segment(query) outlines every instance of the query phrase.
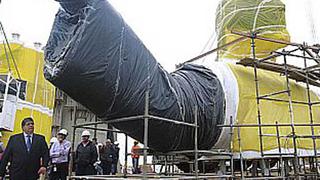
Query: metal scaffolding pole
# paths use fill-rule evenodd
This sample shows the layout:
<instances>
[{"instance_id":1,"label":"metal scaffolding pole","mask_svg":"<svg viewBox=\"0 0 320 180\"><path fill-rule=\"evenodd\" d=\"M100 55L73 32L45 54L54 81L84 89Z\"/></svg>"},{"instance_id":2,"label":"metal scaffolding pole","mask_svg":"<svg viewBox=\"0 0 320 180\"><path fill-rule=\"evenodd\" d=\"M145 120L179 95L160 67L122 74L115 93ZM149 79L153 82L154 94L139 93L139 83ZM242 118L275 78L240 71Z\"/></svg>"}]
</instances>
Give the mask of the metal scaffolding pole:
<instances>
[{"instance_id":1,"label":"metal scaffolding pole","mask_svg":"<svg viewBox=\"0 0 320 180\"><path fill-rule=\"evenodd\" d=\"M240 161L241 175L241 179L244 179L244 169L243 158L242 151L241 138L241 134L240 129L242 128L238 127L237 129L238 133L237 131L238 139L237 137L239 148Z\"/></svg>"},{"instance_id":2,"label":"metal scaffolding pole","mask_svg":"<svg viewBox=\"0 0 320 180\"><path fill-rule=\"evenodd\" d=\"M233 180L235 176L234 167L234 154L233 156L234 152L233 150L234 148L232 143L234 136L234 131L233 122L233 118L234 117L230 116L230 140L231 138L230 147L231 156L230 161L230 169L232 178Z\"/></svg>"},{"instance_id":3,"label":"metal scaffolding pole","mask_svg":"<svg viewBox=\"0 0 320 180\"><path fill-rule=\"evenodd\" d=\"M256 94L257 112L257 117L259 133L260 152L262 158L264 156L263 149L263 137L261 125L262 123L261 111L259 93L259 81L258 76L257 61L256 56L255 41L256 35L253 31L251 34L251 49L252 57L254 61L254 70L255 88Z\"/></svg>"},{"instance_id":4,"label":"metal scaffolding pole","mask_svg":"<svg viewBox=\"0 0 320 180\"><path fill-rule=\"evenodd\" d=\"M144 123L144 145L143 156L144 154L143 161L143 177L144 179L147 178L147 162L148 146L148 135L149 119L148 117L149 113L149 88L148 88L145 95L145 109L144 116L145 114Z\"/></svg>"},{"instance_id":5,"label":"metal scaffolding pole","mask_svg":"<svg viewBox=\"0 0 320 180\"><path fill-rule=\"evenodd\" d=\"M239 127L250 128L254 128L259 127L259 125L257 124L234 124L236 125L232 125L232 127ZM277 127L275 126L284 127L289 127L292 125L290 124L277 124L279 125L271 124L261 124L260 126L263 127ZM320 124L311 124L300 123L296 124L293 124L297 127L309 127L311 126L320 127ZM218 127L229 127L230 129L230 125L218 125Z\"/></svg>"},{"instance_id":6,"label":"metal scaffolding pole","mask_svg":"<svg viewBox=\"0 0 320 180\"><path fill-rule=\"evenodd\" d=\"M198 106L195 106L194 113L194 120L195 128L194 143L194 150L195 166L195 175L197 179L198 177L198 168L199 170L198 165Z\"/></svg>"},{"instance_id":7,"label":"metal scaffolding pole","mask_svg":"<svg viewBox=\"0 0 320 180\"><path fill-rule=\"evenodd\" d=\"M125 134L125 155L124 170L124 175L125 179L127 176L127 172L128 158L128 136L129 135Z\"/></svg>"},{"instance_id":8,"label":"metal scaffolding pole","mask_svg":"<svg viewBox=\"0 0 320 180\"><path fill-rule=\"evenodd\" d=\"M280 162L279 166L281 170L280 171L280 176L284 177L282 178L285 179L285 171L283 165L284 165L283 163L283 159L281 147L280 131L279 130L278 122L276 122L276 126L277 124L276 128L277 138L278 148L280 160L279 164Z\"/></svg>"},{"instance_id":9,"label":"metal scaffolding pole","mask_svg":"<svg viewBox=\"0 0 320 180\"><path fill-rule=\"evenodd\" d=\"M97 132L98 124L93 125L95 126L94 133L94 138L97 138ZM96 115L94 117L94 122L98 122L98 119Z\"/></svg>"},{"instance_id":10,"label":"metal scaffolding pole","mask_svg":"<svg viewBox=\"0 0 320 180\"><path fill-rule=\"evenodd\" d=\"M300 172L299 167L299 161L297 155L296 135L295 130L294 119L293 108L292 97L290 85L288 70L288 67L286 55L283 56L284 58L285 71L286 85L287 93L289 101L289 105L288 103L289 109L289 113L291 125L292 132L292 136L294 152L294 171L296 178Z\"/></svg>"},{"instance_id":11,"label":"metal scaffolding pole","mask_svg":"<svg viewBox=\"0 0 320 180\"><path fill-rule=\"evenodd\" d=\"M68 173L69 177L72 176L74 160L75 150L74 145L75 147L75 138L76 132L76 128L77 127L73 127L72 136L72 141L70 157L69 165L69 169ZM76 125L76 114L77 108L75 105L74 108L72 112L72 117L74 126Z\"/></svg>"},{"instance_id":12,"label":"metal scaffolding pole","mask_svg":"<svg viewBox=\"0 0 320 180\"><path fill-rule=\"evenodd\" d=\"M309 114L310 124L314 124L313 117L313 111L311 98L310 89L309 80L308 75L309 77L309 72L307 69L306 74L307 78L306 79L307 95L308 101ZM314 126L309 127L311 128L312 141L313 143L314 156L316 168L316 173L318 177L319 175L318 166L317 149L316 141L315 134ZM308 66L307 59L305 58L306 54L306 50L304 49L303 48L304 64L304 68L307 68ZM306 46L305 42L304 45L305 46Z\"/></svg>"}]
</instances>

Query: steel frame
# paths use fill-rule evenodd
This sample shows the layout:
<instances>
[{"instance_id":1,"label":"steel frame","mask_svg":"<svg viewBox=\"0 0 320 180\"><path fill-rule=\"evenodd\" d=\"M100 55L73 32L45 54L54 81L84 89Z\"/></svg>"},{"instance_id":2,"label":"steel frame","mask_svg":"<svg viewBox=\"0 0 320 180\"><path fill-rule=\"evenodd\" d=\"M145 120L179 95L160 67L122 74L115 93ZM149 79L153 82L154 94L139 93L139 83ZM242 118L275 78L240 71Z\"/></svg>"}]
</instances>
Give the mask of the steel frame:
<instances>
[{"instance_id":1,"label":"steel frame","mask_svg":"<svg viewBox=\"0 0 320 180\"><path fill-rule=\"evenodd\" d=\"M296 179L305 178L318 179L320 173L318 160L320 153L318 152L316 139L320 139L320 136L316 135L314 128L320 126L320 124L314 123L314 118L312 110L314 106L319 105L319 102L312 102L311 98L311 94L309 78L309 73L313 71L319 71L320 62L319 56L309 51L319 50L319 47L315 46L309 46L305 43L301 44L295 43L290 43L282 41L260 37L258 36L256 32L245 33L237 32L231 32L234 34L251 39L252 64L254 75L254 79L256 95L257 113L257 124L242 124L220 125L221 128L237 128L238 132L238 142L240 151L241 171L240 169L241 179L268 179L272 178L277 179L287 179L292 178ZM284 65L284 70L282 74L285 78L285 90L274 92L269 94L261 95L259 91L259 69L258 65L276 57L283 57ZM240 131L244 128L258 128L259 134L259 144L261 157L255 160L261 162L261 175L259 175L257 168L251 176L244 177L243 174L247 172L243 167L243 161L253 160L251 159L245 159L241 156L242 154L240 135ZM291 91L289 84L290 72L290 65L287 60L287 56L303 59L304 63L304 67L302 69L305 74L305 79L304 83L306 87L307 95L307 102L293 101ZM261 100L266 101L276 101L288 103L288 109L290 119L290 123L284 124L280 124L276 121L275 124L264 124L262 120L261 111ZM275 52L268 57L260 59L257 58L255 53L256 49L255 44L256 39L270 42L283 44L296 47L294 50L289 51ZM293 104L299 104L304 106L308 106L308 111L310 123L295 123L295 119L293 113ZM312 139L313 145L313 155L307 156L301 156L298 154L297 141L303 138L307 138ZM276 137L278 149L279 153L269 154L264 153L263 145L265 137ZM293 153L287 153L282 151L281 144L282 137L288 140L292 139L293 149ZM279 173L275 176L270 168L266 167L267 162L272 160L276 158L278 166L276 170ZM295 129L297 127L305 127L311 129L311 134L305 135L297 135ZM279 128L281 127L289 127L291 131L290 135L281 135ZM276 128L276 134L263 134L263 128ZM280 99L271 97L280 94L287 94L288 100ZM312 77L316 82L320 82L320 76ZM293 54L298 51L302 51L303 55L299 55ZM312 61L317 65L308 65L308 61ZM293 165L293 173L291 173L290 166ZM305 160L309 160L308 165Z\"/></svg>"},{"instance_id":2,"label":"steel frame","mask_svg":"<svg viewBox=\"0 0 320 180\"><path fill-rule=\"evenodd\" d=\"M127 174L127 156L130 155L127 151L128 144L127 139L128 136L125 132L116 130L108 129L103 129L98 127L99 124L108 124L138 120L144 120L144 145L142 149L143 151L143 175L135 175L134 177L139 177L143 179L151 178L151 176L147 174L145 168L147 164L147 155L154 155L148 152L149 149L148 144L148 125L150 120L158 120L171 123L178 125L191 127L195 129L194 138L194 149L190 150L173 151L166 153L160 153L161 155L174 157L176 155L190 153L194 155L194 160L192 163L194 167L194 173L188 174L187 173L179 174L173 172L171 173L166 172L165 175L169 175L171 177L177 177L178 174L180 179L188 179L193 178L198 179L199 177L204 178L212 177L210 178L219 177L216 175L212 175L208 174L204 175L199 173L198 160L200 154L206 153L207 154L218 155L222 155L208 150L198 150L198 122L197 115L198 109L195 105L194 112L195 116L194 119L194 123L188 123L166 118L155 116L149 114L149 90L147 90L145 94L145 102L144 115L140 115L120 118L114 119L102 119L98 121L86 123L78 124L76 122L76 106L74 107L73 116L74 123L73 126L71 154L75 154L74 144L75 146L75 137L76 129L89 129L97 131L108 131L117 133L121 133L125 134L126 138L125 146L125 165L124 163L125 170L122 178L132 177L133 176ZM69 166L69 179L106 179L115 178L115 176L73 176L73 155L71 155ZM225 153L227 156L232 157L232 154L229 153ZM166 170L169 163L166 159ZM226 176L223 177L231 177L230 175Z\"/></svg>"}]
</instances>

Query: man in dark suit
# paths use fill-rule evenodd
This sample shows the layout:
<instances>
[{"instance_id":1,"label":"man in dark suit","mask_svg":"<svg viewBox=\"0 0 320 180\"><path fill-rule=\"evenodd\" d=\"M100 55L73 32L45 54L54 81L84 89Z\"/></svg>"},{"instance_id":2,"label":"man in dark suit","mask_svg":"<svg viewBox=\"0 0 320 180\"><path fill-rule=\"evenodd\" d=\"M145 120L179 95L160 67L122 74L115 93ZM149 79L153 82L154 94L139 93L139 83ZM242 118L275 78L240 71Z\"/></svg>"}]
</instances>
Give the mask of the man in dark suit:
<instances>
[{"instance_id":1,"label":"man in dark suit","mask_svg":"<svg viewBox=\"0 0 320 180\"><path fill-rule=\"evenodd\" d=\"M7 163L10 162L9 170L10 180L34 180L38 179L40 174L45 174L48 163L49 158L48 147L45 140L45 136L34 134L34 123L33 118L29 117L22 120L22 125L23 133L18 134L11 136L8 142L7 147L5 150L2 161L0 165L0 180L5 175Z\"/></svg>"}]
</instances>

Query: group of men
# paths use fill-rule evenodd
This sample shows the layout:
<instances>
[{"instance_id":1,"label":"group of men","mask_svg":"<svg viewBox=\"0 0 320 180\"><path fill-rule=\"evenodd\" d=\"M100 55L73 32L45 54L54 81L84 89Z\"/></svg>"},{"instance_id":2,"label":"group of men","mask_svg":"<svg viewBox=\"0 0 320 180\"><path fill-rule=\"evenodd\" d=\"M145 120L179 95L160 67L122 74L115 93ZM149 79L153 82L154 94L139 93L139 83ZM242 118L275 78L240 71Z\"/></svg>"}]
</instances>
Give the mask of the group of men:
<instances>
[{"instance_id":1,"label":"group of men","mask_svg":"<svg viewBox=\"0 0 320 180\"><path fill-rule=\"evenodd\" d=\"M7 171L7 166L9 163L9 175L11 180L36 180L42 175L46 175L47 169L49 172L49 179L54 180L65 180L68 174L69 162L71 143L65 139L68 135L67 130L61 129L58 133L54 141L52 142L49 149L44 136L34 133L34 120L30 117L23 119L21 124L23 132L10 137L1 159L0 164L0 180L4 177ZM102 174L115 174L117 171L117 165L119 157L119 148L117 142L113 143L107 138L106 145L95 143L89 140L90 136L90 132L86 130L81 134L82 140L77 147L74 158L76 175L93 175L97 174L97 167L101 166Z\"/></svg>"},{"instance_id":2,"label":"group of men","mask_svg":"<svg viewBox=\"0 0 320 180\"><path fill-rule=\"evenodd\" d=\"M90 132L86 130L82 132L82 142L78 145L75 153L76 175L92 175L99 174L108 175L117 173L117 166L119 158L119 153L120 149L117 142L112 143L110 139L107 139L105 144L98 143L96 139L92 141L89 140L90 136Z\"/></svg>"}]
</instances>

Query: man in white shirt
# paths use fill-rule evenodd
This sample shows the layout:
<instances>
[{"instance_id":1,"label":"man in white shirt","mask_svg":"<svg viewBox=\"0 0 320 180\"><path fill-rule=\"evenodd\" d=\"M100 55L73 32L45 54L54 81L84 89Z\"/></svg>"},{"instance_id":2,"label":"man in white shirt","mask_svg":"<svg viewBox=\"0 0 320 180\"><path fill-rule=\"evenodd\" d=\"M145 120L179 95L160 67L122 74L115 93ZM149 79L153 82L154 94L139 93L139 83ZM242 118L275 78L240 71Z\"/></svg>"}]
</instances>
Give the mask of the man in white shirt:
<instances>
[{"instance_id":1,"label":"man in white shirt","mask_svg":"<svg viewBox=\"0 0 320 180\"><path fill-rule=\"evenodd\" d=\"M68 134L67 130L63 129L61 129L58 133L57 137L58 141L54 142L50 150L50 156L52 164L52 168L50 178L50 180L66 180L66 178L68 174L69 154L71 146L70 142L66 140L66 138Z\"/></svg>"}]
</instances>

